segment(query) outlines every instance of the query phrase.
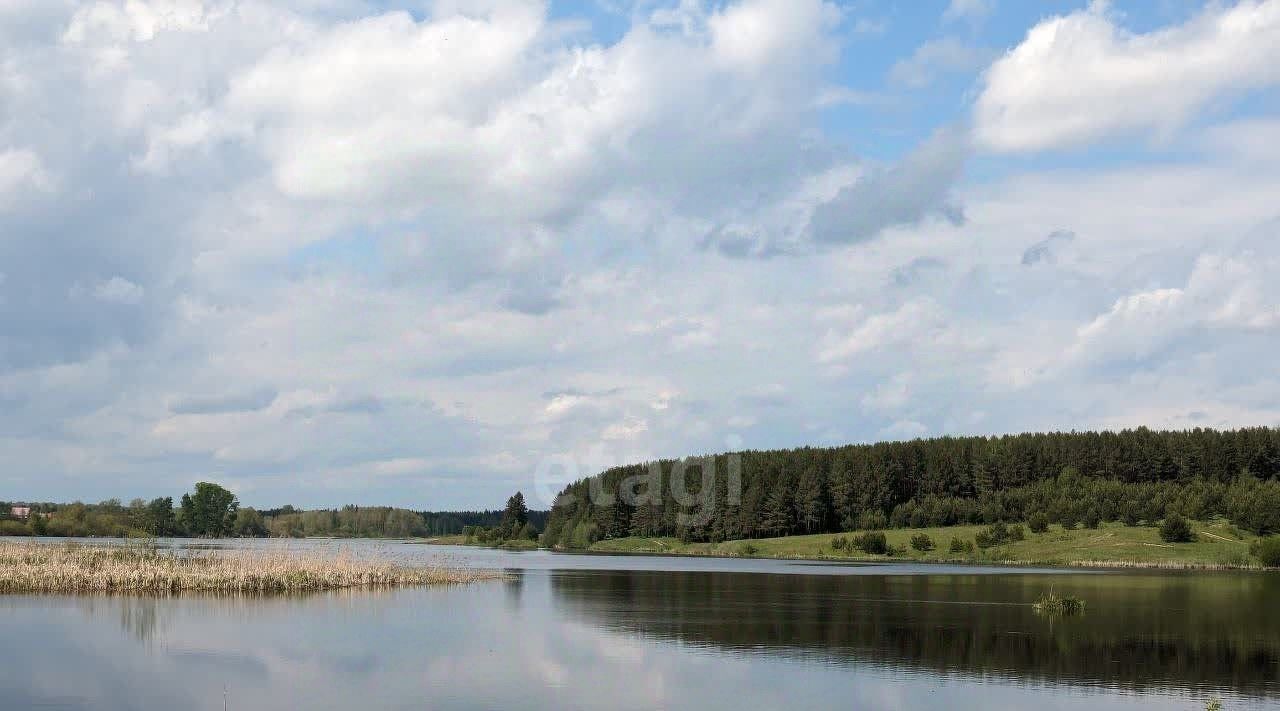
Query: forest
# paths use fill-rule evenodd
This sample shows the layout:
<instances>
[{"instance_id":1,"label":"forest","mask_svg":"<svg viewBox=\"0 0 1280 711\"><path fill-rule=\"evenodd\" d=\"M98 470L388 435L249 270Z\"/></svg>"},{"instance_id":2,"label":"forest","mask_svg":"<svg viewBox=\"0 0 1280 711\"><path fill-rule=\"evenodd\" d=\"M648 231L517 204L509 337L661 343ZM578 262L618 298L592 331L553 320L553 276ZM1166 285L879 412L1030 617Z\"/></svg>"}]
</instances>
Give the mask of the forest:
<instances>
[{"instance_id":1,"label":"forest","mask_svg":"<svg viewBox=\"0 0 1280 711\"><path fill-rule=\"evenodd\" d=\"M116 498L97 503L0 502L0 535L87 536L139 537L146 536L207 537L279 537L404 538L462 534L467 527L497 527L502 523L504 511L416 511L395 507L350 505L337 509L302 510L290 506L260 510L241 506L234 494L218 485L201 482L175 506L173 498L135 499L126 505ZM547 518L547 511L526 511L528 523L540 531ZM30 510L22 518L12 515L14 506Z\"/></svg>"},{"instance_id":2,"label":"forest","mask_svg":"<svg viewBox=\"0 0 1280 711\"><path fill-rule=\"evenodd\" d=\"M984 437L948 437L834 447L742 452L645 463L614 468L571 484L562 491L546 522L543 545L581 549L600 539L634 536L675 536L687 541L717 541L845 531L1026 521L1033 517L1072 527L1120 520L1130 525L1155 525L1170 514L1198 520L1224 515L1239 527L1259 535L1280 532L1280 430L1263 427L1223 431L1208 429L1157 431L1144 428L1114 432L1056 432Z\"/></svg>"}]
</instances>

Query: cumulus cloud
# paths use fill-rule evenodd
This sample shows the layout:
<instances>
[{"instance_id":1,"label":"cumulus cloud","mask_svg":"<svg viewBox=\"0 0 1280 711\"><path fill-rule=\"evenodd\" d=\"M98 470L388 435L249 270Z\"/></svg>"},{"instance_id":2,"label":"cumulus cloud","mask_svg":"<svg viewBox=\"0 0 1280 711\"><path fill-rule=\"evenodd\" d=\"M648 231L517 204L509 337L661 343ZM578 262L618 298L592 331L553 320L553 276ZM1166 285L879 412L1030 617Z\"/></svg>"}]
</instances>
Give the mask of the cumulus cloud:
<instances>
[{"instance_id":1,"label":"cumulus cloud","mask_svg":"<svg viewBox=\"0 0 1280 711\"><path fill-rule=\"evenodd\" d=\"M1273 416L1280 383L1263 355L1275 352L1274 228L1233 248L1233 240L1274 215L1280 177L1266 158L1268 119L1225 117L1176 163L1054 166L987 155L969 177L966 130L937 130L935 115L899 121L899 84L873 96L858 90L841 52L866 38L845 12L819 0L648 3L611 36L592 36L589 23L526 1L438 2L409 13L383 3L142 0L0 3L0 460L0 481L18 497L64 499L177 494L198 479L231 483L246 503L324 505L373 500L422 508L490 506L522 487L547 458L570 457L579 476L609 464L736 447L789 446L943 432L1177 422L1252 424ZM1067 225L1080 236L1031 244ZM872 143L877 160L860 160L853 149Z\"/></svg>"},{"instance_id":2,"label":"cumulus cloud","mask_svg":"<svg viewBox=\"0 0 1280 711\"><path fill-rule=\"evenodd\" d=\"M956 226L964 224L964 212L952 201L951 192L954 184L961 174L969 151L968 138L961 130L942 130L897 165L869 174L842 190L830 201L820 204L813 212L811 227L813 237L819 244L844 244L865 242L874 238L887 228L915 225L928 218L939 218Z\"/></svg>"},{"instance_id":3,"label":"cumulus cloud","mask_svg":"<svg viewBox=\"0 0 1280 711\"><path fill-rule=\"evenodd\" d=\"M51 182L43 167L43 162L33 150L12 148L0 151L0 209L14 205L22 199L22 191L37 190L43 191L51 188Z\"/></svg>"},{"instance_id":4,"label":"cumulus cloud","mask_svg":"<svg viewBox=\"0 0 1280 711\"><path fill-rule=\"evenodd\" d=\"M997 151L1034 151L1078 145L1108 137L1147 131L1167 134L1188 122L1200 110L1219 97L1273 86L1280 81L1280 0L1245 0L1231 5L1213 4L1184 23L1137 34L1122 27L1105 2L1095 1L1086 9L1042 21L1030 30L1023 41L988 68L974 109L975 137L980 146Z\"/></svg>"},{"instance_id":5,"label":"cumulus cloud","mask_svg":"<svg viewBox=\"0 0 1280 711\"><path fill-rule=\"evenodd\" d=\"M115 276L96 286L93 291L94 297L104 302L129 305L135 305L142 301L145 295L145 290L141 286L119 276Z\"/></svg>"},{"instance_id":6,"label":"cumulus cloud","mask_svg":"<svg viewBox=\"0 0 1280 711\"><path fill-rule=\"evenodd\" d=\"M296 198L334 200L488 219L554 221L582 212L587 201L640 178L644 187L653 170L676 176L696 164L703 180L716 171L722 151L761 139L794 117L793 96L817 78L813 70L833 58L830 32L839 15L832 5L817 1L751 0L728 5L709 16L694 12L686 32L670 33L641 23L614 45L564 46L540 2L495 3L477 12L455 13L445 5L421 20L405 12L390 12L297 34L230 79L228 90L209 113L186 114L156 136L150 152L162 153L203 140L241 140L270 163L273 181L283 193ZM694 135L707 139L701 155L680 155Z\"/></svg>"},{"instance_id":7,"label":"cumulus cloud","mask_svg":"<svg viewBox=\"0 0 1280 711\"><path fill-rule=\"evenodd\" d=\"M1159 353L1177 340L1203 329L1211 331L1270 331L1280 325L1280 292L1266 275L1275 267L1274 260L1256 255L1229 256L1208 253L1198 258L1184 286L1160 288L1127 295L1117 300L1110 309L1079 329L1076 343L1068 356L1082 360L1143 359Z\"/></svg>"},{"instance_id":8,"label":"cumulus cloud","mask_svg":"<svg viewBox=\"0 0 1280 711\"><path fill-rule=\"evenodd\" d=\"M862 397L861 404L865 409L883 412L894 412L911 402L912 388L911 376L907 373L898 373L888 380L877 385L873 390Z\"/></svg>"},{"instance_id":9,"label":"cumulus cloud","mask_svg":"<svg viewBox=\"0 0 1280 711\"><path fill-rule=\"evenodd\" d=\"M848 330L834 329L828 331L825 344L818 352L818 362L828 363L846 360L863 353L905 342L910 342L927 339L931 333L937 332L945 326L944 311L932 300L922 298L906 302L895 310L873 315L861 320Z\"/></svg>"},{"instance_id":10,"label":"cumulus cloud","mask_svg":"<svg viewBox=\"0 0 1280 711\"><path fill-rule=\"evenodd\" d=\"M897 420L887 427L881 429L877 434L878 438L889 440L909 440L919 438L925 435L929 429L925 424L912 420Z\"/></svg>"},{"instance_id":11,"label":"cumulus cloud","mask_svg":"<svg viewBox=\"0 0 1280 711\"><path fill-rule=\"evenodd\" d=\"M730 65L753 71L767 64L783 63L809 63L814 52L822 53L829 60L834 58L835 44L823 39L826 32L834 27L840 19L840 12L835 4L811 0L749 0L725 7L708 19L713 50L720 59ZM796 41L805 39L819 39L817 45L807 46Z\"/></svg>"}]
</instances>

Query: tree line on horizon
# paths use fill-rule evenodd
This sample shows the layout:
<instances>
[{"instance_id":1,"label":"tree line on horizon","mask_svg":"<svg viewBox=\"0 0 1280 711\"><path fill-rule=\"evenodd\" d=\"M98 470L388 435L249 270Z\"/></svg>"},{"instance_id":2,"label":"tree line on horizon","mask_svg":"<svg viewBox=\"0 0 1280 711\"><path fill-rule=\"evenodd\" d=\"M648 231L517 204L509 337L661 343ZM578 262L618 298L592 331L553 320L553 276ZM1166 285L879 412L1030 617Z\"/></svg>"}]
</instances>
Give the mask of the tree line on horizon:
<instances>
[{"instance_id":1,"label":"tree line on horizon","mask_svg":"<svg viewBox=\"0 0 1280 711\"><path fill-rule=\"evenodd\" d=\"M460 511L420 511L384 506L345 506L341 508L306 510L287 505L279 508L258 510L251 507L241 507L235 494L216 484L201 482L175 506L172 496L149 500L135 499L126 505L116 498L97 503L0 502L0 535L35 535L69 537L96 536L129 537L289 537L404 538L462 534L466 527L499 527L504 521L504 510ZM549 512L525 510L522 522L541 531ZM14 505L31 509L25 520L9 514Z\"/></svg>"},{"instance_id":2,"label":"tree line on horizon","mask_svg":"<svg viewBox=\"0 0 1280 711\"><path fill-rule=\"evenodd\" d=\"M1259 535L1280 531L1280 429L1261 427L1224 431L1205 429L1161 432L1143 428L1113 432L1054 432L985 437L945 437L838 447L751 451L616 467L566 486L552 510L542 539L545 545L580 549L599 539L632 536L675 536L687 541L716 541L845 531L1025 521L1033 515L1070 527L1119 520L1131 525L1156 525L1171 513L1196 520L1224 515L1241 528ZM741 486L737 497L730 496L728 471L736 459ZM713 464L712 491L701 491L704 467ZM681 499L697 503L682 506L672 491L687 492ZM661 495L646 496L655 484Z\"/></svg>"}]
</instances>

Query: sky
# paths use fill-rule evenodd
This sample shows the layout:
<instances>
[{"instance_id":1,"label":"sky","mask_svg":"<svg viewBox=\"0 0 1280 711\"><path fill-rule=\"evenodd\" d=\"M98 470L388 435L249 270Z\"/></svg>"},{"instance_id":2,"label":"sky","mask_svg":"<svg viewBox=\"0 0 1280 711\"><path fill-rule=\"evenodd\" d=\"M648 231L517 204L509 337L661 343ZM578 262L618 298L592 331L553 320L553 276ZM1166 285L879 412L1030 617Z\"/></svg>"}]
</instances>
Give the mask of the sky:
<instances>
[{"instance_id":1,"label":"sky","mask_svg":"<svg viewBox=\"0 0 1280 711\"><path fill-rule=\"evenodd\" d=\"M726 0L292 0L0 0L0 499L66 501L179 495L197 481L222 482L247 506L378 504L424 509L495 508L519 488L540 508L562 483L619 463L739 449L839 444L940 435L1131 427L1175 428L1280 425L1280 0L1109 2Z\"/></svg>"}]
</instances>

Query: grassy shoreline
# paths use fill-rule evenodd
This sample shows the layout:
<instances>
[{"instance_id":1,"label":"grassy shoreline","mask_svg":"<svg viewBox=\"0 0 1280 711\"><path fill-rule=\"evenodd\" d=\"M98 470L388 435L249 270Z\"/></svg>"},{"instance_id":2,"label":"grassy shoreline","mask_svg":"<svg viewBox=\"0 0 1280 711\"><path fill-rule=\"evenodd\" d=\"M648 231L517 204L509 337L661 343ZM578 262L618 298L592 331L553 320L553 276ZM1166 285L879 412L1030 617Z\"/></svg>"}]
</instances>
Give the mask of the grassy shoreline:
<instances>
[{"instance_id":1,"label":"grassy shoreline","mask_svg":"<svg viewBox=\"0 0 1280 711\"><path fill-rule=\"evenodd\" d=\"M515 539L498 542L484 542L468 538L460 534L409 540L405 543L414 544L447 545L468 546L499 549L503 550L522 551L538 550L542 547L536 540L520 539Z\"/></svg>"},{"instance_id":2,"label":"grassy shoreline","mask_svg":"<svg viewBox=\"0 0 1280 711\"><path fill-rule=\"evenodd\" d=\"M407 567L381 561L356 558L350 555L231 549L200 551L178 551L140 544L111 545L53 544L0 541L0 593L109 593L168 594L188 592L246 594L296 593L352 588L378 588L467 583L506 578L501 572L444 566Z\"/></svg>"},{"instance_id":3,"label":"grassy shoreline","mask_svg":"<svg viewBox=\"0 0 1280 711\"><path fill-rule=\"evenodd\" d=\"M1189 543L1164 543L1155 528L1104 524L1097 529L1064 530L1056 524L1044 533L1027 533L1026 539L968 553L953 553L948 548L953 537L970 542L984 526L960 526L920 529L896 529L884 531L889 546L896 551L888 555L871 555L832 548L832 541L843 534L819 534L708 543L685 543L676 538L621 538L598 541L584 551L593 553L788 559L851 562L910 562L1082 568L1107 568L1213 570L1262 570L1260 563L1249 555L1248 548L1254 537L1241 534L1224 521L1191 522L1197 541ZM910 547L911 537L924 533L934 542L935 549L921 552Z\"/></svg>"}]
</instances>

